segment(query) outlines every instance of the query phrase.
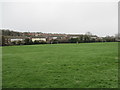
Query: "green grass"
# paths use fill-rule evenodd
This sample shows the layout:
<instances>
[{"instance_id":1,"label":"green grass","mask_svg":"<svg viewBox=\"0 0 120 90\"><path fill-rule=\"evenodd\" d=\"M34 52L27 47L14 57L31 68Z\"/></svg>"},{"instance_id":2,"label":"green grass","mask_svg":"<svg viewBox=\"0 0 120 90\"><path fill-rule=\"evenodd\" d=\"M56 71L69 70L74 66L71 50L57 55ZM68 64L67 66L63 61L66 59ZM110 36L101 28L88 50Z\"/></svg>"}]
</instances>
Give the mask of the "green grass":
<instances>
[{"instance_id":1,"label":"green grass","mask_svg":"<svg viewBox=\"0 0 120 90\"><path fill-rule=\"evenodd\" d=\"M3 76L3 88L117 88L118 86L118 43L83 43L79 44L55 44L49 45L51 44L41 45L36 45L16 46L11 46L3 47Z\"/></svg>"}]
</instances>

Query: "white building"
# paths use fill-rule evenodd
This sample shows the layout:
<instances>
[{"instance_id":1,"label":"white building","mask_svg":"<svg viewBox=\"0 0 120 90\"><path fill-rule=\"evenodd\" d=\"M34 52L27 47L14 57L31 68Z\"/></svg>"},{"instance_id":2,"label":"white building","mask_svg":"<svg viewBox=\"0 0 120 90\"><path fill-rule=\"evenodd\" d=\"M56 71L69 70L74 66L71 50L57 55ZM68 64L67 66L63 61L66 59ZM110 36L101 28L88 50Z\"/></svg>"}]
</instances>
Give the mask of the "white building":
<instances>
[{"instance_id":1,"label":"white building","mask_svg":"<svg viewBox=\"0 0 120 90\"><path fill-rule=\"evenodd\" d=\"M78 36L73 36L70 38L78 38Z\"/></svg>"},{"instance_id":2,"label":"white building","mask_svg":"<svg viewBox=\"0 0 120 90\"><path fill-rule=\"evenodd\" d=\"M35 41L45 41L46 43L46 38L32 38L33 43Z\"/></svg>"},{"instance_id":3,"label":"white building","mask_svg":"<svg viewBox=\"0 0 120 90\"><path fill-rule=\"evenodd\" d=\"M18 41L23 41L23 39L11 39L10 38L11 42Z\"/></svg>"},{"instance_id":4,"label":"white building","mask_svg":"<svg viewBox=\"0 0 120 90\"><path fill-rule=\"evenodd\" d=\"M57 37L52 37L52 39L57 39Z\"/></svg>"}]
</instances>

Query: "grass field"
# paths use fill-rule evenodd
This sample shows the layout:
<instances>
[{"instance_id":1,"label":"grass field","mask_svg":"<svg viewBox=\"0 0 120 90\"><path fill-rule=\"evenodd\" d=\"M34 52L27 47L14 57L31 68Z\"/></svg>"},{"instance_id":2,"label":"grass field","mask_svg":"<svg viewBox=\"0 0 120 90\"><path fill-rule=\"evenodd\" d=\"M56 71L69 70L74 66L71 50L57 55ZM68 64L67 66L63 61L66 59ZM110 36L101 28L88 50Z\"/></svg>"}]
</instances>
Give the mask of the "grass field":
<instances>
[{"instance_id":1,"label":"grass field","mask_svg":"<svg viewBox=\"0 0 120 90\"><path fill-rule=\"evenodd\" d=\"M79 44L55 44L49 45L51 44L41 45L36 45L16 46L7 46L2 48L3 50L3 88L117 88L118 86L118 43L83 43Z\"/></svg>"}]
</instances>

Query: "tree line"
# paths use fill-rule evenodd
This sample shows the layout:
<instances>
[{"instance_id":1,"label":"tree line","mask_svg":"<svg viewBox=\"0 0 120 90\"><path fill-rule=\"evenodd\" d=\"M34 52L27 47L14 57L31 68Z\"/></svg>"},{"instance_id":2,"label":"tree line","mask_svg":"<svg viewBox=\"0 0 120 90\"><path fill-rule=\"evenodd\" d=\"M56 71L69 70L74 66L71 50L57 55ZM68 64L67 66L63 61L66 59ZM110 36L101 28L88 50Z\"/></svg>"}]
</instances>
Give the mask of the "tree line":
<instances>
[{"instance_id":1,"label":"tree line","mask_svg":"<svg viewBox=\"0 0 120 90\"><path fill-rule=\"evenodd\" d=\"M21 36L21 37L24 36L23 33L13 31L7 30L2 30L2 35L1 35L2 37L1 41L2 39L2 45L1 43L2 46L9 45L25 45L40 44L50 44L65 43L83 43L98 42L115 42L119 41L119 34L117 34L114 36L99 37L96 35L92 35L92 33L88 32L86 34L82 35L80 35L75 38L68 37L63 39L57 38L58 39L53 39L45 41L40 41L36 40L33 42L30 37L26 36L26 38L21 41L20 40L11 42L7 41L6 42L7 38L5 37L10 36L15 36L13 37L18 36L18 37Z\"/></svg>"}]
</instances>

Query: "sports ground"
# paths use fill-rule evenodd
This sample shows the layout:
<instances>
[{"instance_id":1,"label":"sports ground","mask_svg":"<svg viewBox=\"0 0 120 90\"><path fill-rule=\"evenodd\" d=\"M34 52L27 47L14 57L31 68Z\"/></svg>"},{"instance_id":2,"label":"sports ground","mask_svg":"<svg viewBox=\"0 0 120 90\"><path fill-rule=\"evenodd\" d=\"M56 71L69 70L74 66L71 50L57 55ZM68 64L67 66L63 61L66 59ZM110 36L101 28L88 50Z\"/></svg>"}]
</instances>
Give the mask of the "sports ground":
<instances>
[{"instance_id":1,"label":"sports ground","mask_svg":"<svg viewBox=\"0 0 120 90\"><path fill-rule=\"evenodd\" d=\"M33 45L13 46L8 46L2 47L3 52L2 57L2 70L3 78L2 76L3 82L3 88L117 88L118 86L118 43L116 42L112 42L106 43L108 42L104 43L89 43L69 44L49 44Z\"/></svg>"}]
</instances>

